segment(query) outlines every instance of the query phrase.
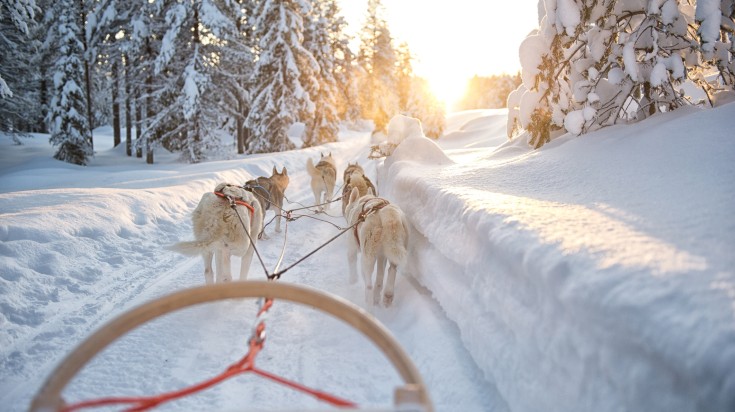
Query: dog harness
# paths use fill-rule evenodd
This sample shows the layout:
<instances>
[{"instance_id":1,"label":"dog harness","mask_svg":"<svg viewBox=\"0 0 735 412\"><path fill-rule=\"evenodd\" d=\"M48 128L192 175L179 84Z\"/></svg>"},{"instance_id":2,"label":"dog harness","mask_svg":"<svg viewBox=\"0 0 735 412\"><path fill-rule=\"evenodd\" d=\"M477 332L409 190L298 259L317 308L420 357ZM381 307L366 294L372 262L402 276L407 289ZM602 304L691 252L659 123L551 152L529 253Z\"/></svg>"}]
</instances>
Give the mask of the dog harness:
<instances>
[{"instance_id":1,"label":"dog harness","mask_svg":"<svg viewBox=\"0 0 735 412\"><path fill-rule=\"evenodd\" d=\"M265 210L269 210L272 202L271 203L270 183L268 188L260 184L260 178L254 180L248 181L242 188L265 200Z\"/></svg>"},{"instance_id":2,"label":"dog harness","mask_svg":"<svg viewBox=\"0 0 735 412\"><path fill-rule=\"evenodd\" d=\"M380 210L391 203L387 200L382 198L373 198L369 199L362 204L362 209L357 219L357 223L354 227L354 235L357 242L358 248L360 248L360 241L358 232L358 228L359 224L365 220L367 216ZM369 203L371 207L366 208Z\"/></svg>"},{"instance_id":3,"label":"dog harness","mask_svg":"<svg viewBox=\"0 0 735 412\"><path fill-rule=\"evenodd\" d=\"M241 198L233 198L232 196L224 194L225 193L215 191L214 194L220 197L229 201L231 205L238 205L245 206L249 211L252 219L254 214L254 210L253 206L246 201Z\"/></svg>"}]
</instances>

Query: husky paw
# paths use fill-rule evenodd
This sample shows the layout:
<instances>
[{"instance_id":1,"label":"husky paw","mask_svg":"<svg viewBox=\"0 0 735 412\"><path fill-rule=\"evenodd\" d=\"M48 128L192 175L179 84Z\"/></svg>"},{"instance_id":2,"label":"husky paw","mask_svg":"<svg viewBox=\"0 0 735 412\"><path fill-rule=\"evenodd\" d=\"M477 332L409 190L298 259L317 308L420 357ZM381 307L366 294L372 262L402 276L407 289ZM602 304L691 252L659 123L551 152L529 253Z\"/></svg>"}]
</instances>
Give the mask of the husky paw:
<instances>
[{"instance_id":1,"label":"husky paw","mask_svg":"<svg viewBox=\"0 0 735 412\"><path fill-rule=\"evenodd\" d=\"M389 307L392 304L394 296L391 294L385 294L384 296L383 303L385 307Z\"/></svg>"},{"instance_id":2,"label":"husky paw","mask_svg":"<svg viewBox=\"0 0 735 412\"><path fill-rule=\"evenodd\" d=\"M376 288L374 291L373 296L373 305L378 306L380 303L380 290Z\"/></svg>"},{"instance_id":3,"label":"husky paw","mask_svg":"<svg viewBox=\"0 0 735 412\"><path fill-rule=\"evenodd\" d=\"M372 287L370 287L365 290L365 300L366 304L370 304L371 303Z\"/></svg>"}]
</instances>

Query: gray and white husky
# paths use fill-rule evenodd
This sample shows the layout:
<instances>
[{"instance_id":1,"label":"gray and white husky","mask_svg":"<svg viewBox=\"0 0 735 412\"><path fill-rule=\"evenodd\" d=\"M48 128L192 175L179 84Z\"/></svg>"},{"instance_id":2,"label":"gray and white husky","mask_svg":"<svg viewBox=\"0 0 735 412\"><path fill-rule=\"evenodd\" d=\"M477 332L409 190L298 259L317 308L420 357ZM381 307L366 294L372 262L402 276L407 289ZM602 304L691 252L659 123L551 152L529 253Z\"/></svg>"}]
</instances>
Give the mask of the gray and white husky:
<instances>
[{"instance_id":1,"label":"gray and white husky","mask_svg":"<svg viewBox=\"0 0 735 412\"><path fill-rule=\"evenodd\" d=\"M254 194L258 200L264 213L271 208L274 210L276 223L275 231L281 233L281 221L283 213L283 204L285 196L285 191L290 181L286 167L283 167L281 173L278 172L276 167L274 166L270 177L258 177L245 183L244 188ZM262 235L264 239L268 239L264 229Z\"/></svg>"},{"instance_id":2,"label":"gray and white husky","mask_svg":"<svg viewBox=\"0 0 735 412\"><path fill-rule=\"evenodd\" d=\"M241 256L240 280L246 280L258 235L263 227L263 211L261 205L252 193L237 185L221 183L216 186L214 191L205 193L193 213L192 217L194 241L179 242L169 247L170 249L186 255L202 255L205 268L204 273L206 285L215 282L211 259L215 259L217 282L228 282L232 280L231 267L231 255Z\"/></svg>"},{"instance_id":3,"label":"gray and white husky","mask_svg":"<svg viewBox=\"0 0 735 412\"><path fill-rule=\"evenodd\" d=\"M379 304L381 292L383 295L383 303L386 307L392 304L394 296L394 288L397 269L404 268L407 261L409 235L409 227L406 217L400 208L384 199L370 194L360 197L358 188L353 188L349 195L348 201L345 209L345 215L349 225L355 225L353 233L348 234L348 261L350 269L350 283L357 282L357 257L359 252L361 259L361 269L366 290L365 295L366 303ZM388 266L388 278L383 292L383 284L386 262ZM374 284L372 276L377 263L377 273Z\"/></svg>"}]
</instances>

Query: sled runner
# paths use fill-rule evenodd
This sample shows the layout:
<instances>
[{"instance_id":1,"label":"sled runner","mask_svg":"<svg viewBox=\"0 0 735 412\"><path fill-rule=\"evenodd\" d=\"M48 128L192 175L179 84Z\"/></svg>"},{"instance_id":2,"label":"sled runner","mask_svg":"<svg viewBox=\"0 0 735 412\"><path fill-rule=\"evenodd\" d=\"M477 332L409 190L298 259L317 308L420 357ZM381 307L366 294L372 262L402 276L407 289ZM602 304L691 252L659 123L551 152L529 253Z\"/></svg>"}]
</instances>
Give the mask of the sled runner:
<instances>
[{"instance_id":1,"label":"sled runner","mask_svg":"<svg viewBox=\"0 0 735 412\"><path fill-rule=\"evenodd\" d=\"M265 324L260 318L270 307L274 300L283 300L312 307L340 319L361 332L377 346L392 364L403 381L403 385L394 389L394 410L433 412L433 407L422 379L417 369L400 345L390 332L359 307L343 299L316 289L300 285L268 281L242 281L197 287L176 292L128 311L109 322L75 348L55 369L47 379L31 403L30 411L47 411L74 410L103 405L122 405L133 410L146 410L171 399L175 399L211 386L240 372L251 372L309 394L334 405L363 411L353 403L299 385L256 368L254 363L257 353L263 345ZM117 339L133 329L151 320L177 310L203 303L236 298L260 298L262 304L250 343L250 351L241 361L231 366L220 376L177 392L175 397L171 393L161 396L135 399L127 398L110 398L67 405L61 394L71 380L92 358Z\"/></svg>"}]
</instances>

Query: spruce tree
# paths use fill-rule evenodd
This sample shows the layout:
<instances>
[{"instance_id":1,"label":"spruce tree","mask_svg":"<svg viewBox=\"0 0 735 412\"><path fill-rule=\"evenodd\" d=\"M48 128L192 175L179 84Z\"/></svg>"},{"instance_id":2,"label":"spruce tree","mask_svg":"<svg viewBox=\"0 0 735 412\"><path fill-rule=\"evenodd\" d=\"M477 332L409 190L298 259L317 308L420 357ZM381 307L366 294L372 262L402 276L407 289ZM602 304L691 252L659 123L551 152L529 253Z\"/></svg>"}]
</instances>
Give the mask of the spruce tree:
<instances>
[{"instance_id":1,"label":"spruce tree","mask_svg":"<svg viewBox=\"0 0 735 412\"><path fill-rule=\"evenodd\" d=\"M255 34L258 39L258 57L253 78L252 103L246 123L255 135L249 147L249 152L258 153L289 150L295 147L287 135L287 131L298 118L299 114L310 109L313 113L313 103L308 93L308 87L303 84L303 74L308 71L314 73L319 69L312 55L303 46L303 13L310 8L303 0L264 0L255 8L254 19Z\"/></svg>"},{"instance_id":2,"label":"spruce tree","mask_svg":"<svg viewBox=\"0 0 735 412\"><path fill-rule=\"evenodd\" d=\"M313 55L320 70L316 77L319 87L310 94L314 105L314 113L304 120L306 126L303 138L303 143L305 147L336 141L338 130L338 118L336 106L337 82L333 75L334 71L335 52L332 47L333 43L330 41L329 18L335 16L336 5L334 1L312 0L312 13L305 28L304 43L305 48Z\"/></svg>"},{"instance_id":3,"label":"spruce tree","mask_svg":"<svg viewBox=\"0 0 735 412\"><path fill-rule=\"evenodd\" d=\"M40 67L38 59L40 44L36 36L39 32L34 17L38 15L34 0L23 2L10 2L3 0L0 4L0 78L0 131L9 134L16 143L20 143L18 137L24 136L26 132L46 130L42 124L41 105L39 101L40 85Z\"/></svg>"},{"instance_id":4,"label":"spruce tree","mask_svg":"<svg viewBox=\"0 0 735 412\"><path fill-rule=\"evenodd\" d=\"M56 23L49 32L49 41L58 52L53 71L53 90L51 103L50 122L51 143L58 148L54 158L67 162L85 166L93 155L90 127L88 123L86 99L83 86L84 82L84 64L83 60L84 46L81 40L83 32L77 23L78 5L74 0L61 0L55 3L54 11Z\"/></svg>"},{"instance_id":5,"label":"spruce tree","mask_svg":"<svg viewBox=\"0 0 735 412\"><path fill-rule=\"evenodd\" d=\"M395 69L397 57L392 42L392 38L386 22L382 15L382 5L380 0L368 0L368 16L361 33L361 43L358 56L358 64L363 68L363 75L360 82L361 98L361 108L363 117L372 120L375 126L375 130L384 132L389 120L399 112L399 98L397 92L397 78Z\"/></svg>"}]
</instances>

